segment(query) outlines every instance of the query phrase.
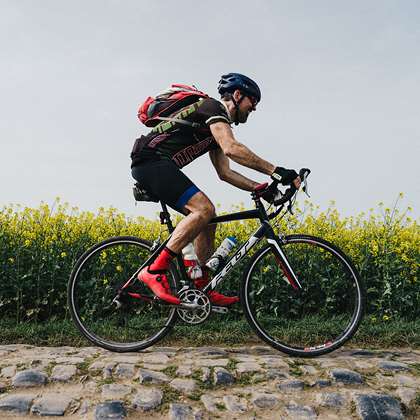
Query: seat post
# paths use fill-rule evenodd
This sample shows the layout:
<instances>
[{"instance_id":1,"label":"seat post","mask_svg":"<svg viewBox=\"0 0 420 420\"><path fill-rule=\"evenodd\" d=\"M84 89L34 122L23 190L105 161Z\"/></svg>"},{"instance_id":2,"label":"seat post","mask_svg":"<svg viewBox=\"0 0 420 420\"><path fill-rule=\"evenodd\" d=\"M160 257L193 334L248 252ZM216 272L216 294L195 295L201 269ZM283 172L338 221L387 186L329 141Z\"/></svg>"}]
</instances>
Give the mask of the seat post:
<instances>
[{"instance_id":1,"label":"seat post","mask_svg":"<svg viewBox=\"0 0 420 420\"><path fill-rule=\"evenodd\" d=\"M173 227L169 212L168 213L167 207L165 203L161 201L162 212L160 212L160 221L162 225L165 224L168 228L169 233L171 233L174 231L174 227Z\"/></svg>"}]
</instances>

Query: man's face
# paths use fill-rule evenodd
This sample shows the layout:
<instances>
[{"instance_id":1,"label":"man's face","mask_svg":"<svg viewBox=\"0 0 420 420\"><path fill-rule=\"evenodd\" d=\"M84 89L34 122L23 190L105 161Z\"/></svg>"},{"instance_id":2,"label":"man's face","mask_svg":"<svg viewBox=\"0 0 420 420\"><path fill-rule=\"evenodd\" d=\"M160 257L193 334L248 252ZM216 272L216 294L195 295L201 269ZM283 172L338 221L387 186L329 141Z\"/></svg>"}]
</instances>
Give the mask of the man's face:
<instances>
[{"instance_id":1,"label":"man's face","mask_svg":"<svg viewBox=\"0 0 420 420\"><path fill-rule=\"evenodd\" d=\"M256 110L256 107L257 103L256 99L245 95L242 93L240 93L241 97L242 95L244 96L242 100L239 105L238 120L239 123L244 123L246 122L248 117L251 112Z\"/></svg>"}]
</instances>

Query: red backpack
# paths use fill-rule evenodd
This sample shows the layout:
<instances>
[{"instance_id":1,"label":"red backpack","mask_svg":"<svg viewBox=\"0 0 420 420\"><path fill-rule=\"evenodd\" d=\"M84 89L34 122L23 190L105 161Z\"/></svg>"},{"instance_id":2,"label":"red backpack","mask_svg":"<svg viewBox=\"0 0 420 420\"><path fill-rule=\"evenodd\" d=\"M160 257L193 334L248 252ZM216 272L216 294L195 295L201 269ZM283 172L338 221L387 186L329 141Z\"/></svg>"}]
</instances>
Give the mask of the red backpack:
<instances>
[{"instance_id":1,"label":"red backpack","mask_svg":"<svg viewBox=\"0 0 420 420\"><path fill-rule=\"evenodd\" d=\"M148 97L140 107L138 111L138 117L140 121L148 127L153 127L164 121L168 121L184 123L190 125L192 124L181 119L169 118L173 113L182 109L183 108L196 102L201 98L208 98L208 95L198 90L195 86L191 86L180 84L172 84L170 88L155 97Z\"/></svg>"}]
</instances>

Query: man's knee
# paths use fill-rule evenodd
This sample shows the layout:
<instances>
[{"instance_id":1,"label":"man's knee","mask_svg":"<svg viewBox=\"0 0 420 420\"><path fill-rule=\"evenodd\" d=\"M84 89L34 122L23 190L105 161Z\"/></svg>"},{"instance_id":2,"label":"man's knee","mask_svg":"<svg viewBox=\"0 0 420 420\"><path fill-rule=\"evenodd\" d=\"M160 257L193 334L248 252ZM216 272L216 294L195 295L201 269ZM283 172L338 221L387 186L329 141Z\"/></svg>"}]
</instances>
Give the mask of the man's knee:
<instances>
[{"instance_id":1,"label":"man's knee","mask_svg":"<svg viewBox=\"0 0 420 420\"><path fill-rule=\"evenodd\" d=\"M209 201L208 202L204 204L197 209L197 213L206 221L208 222L210 220L215 217L215 208L213 204Z\"/></svg>"},{"instance_id":2,"label":"man's knee","mask_svg":"<svg viewBox=\"0 0 420 420\"><path fill-rule=\"evenodd\" d=\"M198 214L207 221L215 217L216 213L215 208L213 204L204 193L200 192L192 197L186 205L185 208L190 212Z\"/></svg>"}]
</instances>

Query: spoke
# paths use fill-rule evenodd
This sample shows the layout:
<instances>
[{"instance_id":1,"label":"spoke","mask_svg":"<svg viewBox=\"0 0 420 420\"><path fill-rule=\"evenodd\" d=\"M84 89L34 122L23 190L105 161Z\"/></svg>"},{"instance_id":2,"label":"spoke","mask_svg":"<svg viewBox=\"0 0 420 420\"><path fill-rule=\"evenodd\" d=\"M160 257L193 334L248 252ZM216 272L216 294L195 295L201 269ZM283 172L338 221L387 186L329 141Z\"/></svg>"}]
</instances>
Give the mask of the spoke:
<instances>
[{"instance_id":1,"label":"spoke","mask_svg":"<svg viewBox=\"0 0 420 420\"><path fill-rule=\"evenodd\" d=\"M147 247L136 239L121 240L117 239L96 245L83 259L73 277L72 302L71 307L76 324L85 336L94 343L109 349L128 350L132 348L144 348L167 332L169 326L174 320L174 309L168 306L159 304L146 286L134 278L133 267L140 267L149 257L149 251ZM176 291L176 284L173 276L168 276L172 286Z\"/></svg>"},{"instance_id":2,"label":"spoke","mask_svg":"<svg viewBox=\"0 0 420 420\"><path fill-rule=\"evenodd\" d=\"M328 244L310 239L304 240L300 235L298 239L290 240L281 247L302 286L298 291L291 288L283 266L271 249L267 248L257 255L246 280L246 314L259 335L268 342L292 350L304 352L314 352L332 347L353 334L360 320L361 312L360 288L357 286L359 279L343 256Z\"/></svg>"}]
</instances>

